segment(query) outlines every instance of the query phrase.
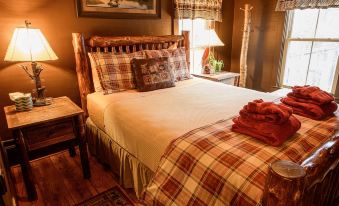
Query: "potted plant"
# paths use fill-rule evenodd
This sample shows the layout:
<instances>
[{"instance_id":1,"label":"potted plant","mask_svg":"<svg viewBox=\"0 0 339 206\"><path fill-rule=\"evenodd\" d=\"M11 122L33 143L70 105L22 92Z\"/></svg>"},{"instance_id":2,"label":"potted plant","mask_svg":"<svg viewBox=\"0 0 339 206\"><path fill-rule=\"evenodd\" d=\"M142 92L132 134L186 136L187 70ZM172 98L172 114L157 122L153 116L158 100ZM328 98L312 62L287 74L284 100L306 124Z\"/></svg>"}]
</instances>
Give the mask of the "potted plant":
<instances>
[{"instance_id":1,"label":"potted plant","mask_svg":"<svg viewBox=\"0 0 339 206\"><path fill-rule=\"evenodd\" d=\"M214 70L215 73L222 72L220 71L224 68L224 64L222 60L218 60L212 55L210 55L209 58L209 64L212 70Z\"/></svg>"}]
</instances>

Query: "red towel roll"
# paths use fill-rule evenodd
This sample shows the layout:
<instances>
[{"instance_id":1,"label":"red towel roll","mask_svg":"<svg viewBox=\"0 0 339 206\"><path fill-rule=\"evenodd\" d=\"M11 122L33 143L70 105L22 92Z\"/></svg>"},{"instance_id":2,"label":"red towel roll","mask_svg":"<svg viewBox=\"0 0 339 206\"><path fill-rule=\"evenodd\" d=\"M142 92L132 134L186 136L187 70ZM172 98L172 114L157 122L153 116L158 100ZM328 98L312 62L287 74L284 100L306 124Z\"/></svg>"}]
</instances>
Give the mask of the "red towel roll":
<instances>
[{"instance_id":1,"label":"red towel roll","mask_svg":"<svg viewBox=\"0 0 339 206\"><path fill-rule=\"evenodd\" d=\"M287 106L274 104L273 102L264 102L264 101L260 99L261 100L255 100L252 102L250 102L246 105L243 108L240 112L241 116L249 121L265 121L278 124L281 124L287 121L292 114L292 109L288 107Z\"/></svg>"},{"instance_id":2,"label":"red towel roll","mask_svg":"<svg viewBox=\"0 0 339 206\"><path fill-rule=\"evenodd\" d=\"M242 118L241 116L233 119L234 124L232 127L232 131L248 135L256 138L264 142L273 146L280 146L284 142L290 137L292 136L300 129L301 125L300 121L295 117L292 114L285 123L281 124L275 124L268 122L260 122L248 121Z\"/></svg>"},{"instance_id":3,"label":"red towel roll","mask_svg":"<svg viewBox=\"0 0 339 206\"><path fill-rule=\"evenodd\" d=\"M299 120L292 115L292 109L281 104L275 104L272 102L265 102L262 100L254 100L243 107L243 109L239 112L240 116L233 119L232 131L248 135L256 138L263 141L268 144L275 146L279 146L288 138L294 135L300 128L301 124Z\"/></svg>"},{"instance_id":4,"label":"red towel roll","mask_svg":"<svg viewBox=\"0 0 339 206\"><path fill-rule=\"evenodd\" d=\"M327 92L322 90L318 87L312 86L295 86L293 87L292 88L292 92L288 94L289 97L293 97L298 98L299 102L310 103L320 105L329 103L333 101L334 101L334 97L330 94Z\"/></svg>"},{"instance_id":5,"label":"red towel roll","mask_svg":"<svg viewBox=\"0 0 339 206\"><path fill-rule=\"evenodd\" d=\"M289 106L293 109L293 113L313 119L317 120L321 120L329 116L332 116L333 114L337 109L337 105L336 103L332 101L328 103L320 105L310 103L300 102L298 98L292 97L286 97L282 99L281 98L281 102Z\"/></svg>"}]
</instances>

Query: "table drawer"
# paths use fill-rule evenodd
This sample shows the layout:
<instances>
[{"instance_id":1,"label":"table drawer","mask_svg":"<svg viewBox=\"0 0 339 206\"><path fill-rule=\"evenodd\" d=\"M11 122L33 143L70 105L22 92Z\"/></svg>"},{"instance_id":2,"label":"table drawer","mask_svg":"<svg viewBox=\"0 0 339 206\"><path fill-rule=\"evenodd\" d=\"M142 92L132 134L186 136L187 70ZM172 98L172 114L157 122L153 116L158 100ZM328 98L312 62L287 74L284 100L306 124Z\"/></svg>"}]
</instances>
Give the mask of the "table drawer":
<instances>
[{"instance_id":1,"label":"table drawer","mask_svg":"<svg viewBox=\"0 0 339 206\"><path fill-rule=\"evenodd\" d=\"M72 119L66 119L64 120L63 120L52 122L47 123L36 126L30 127L23 130L23 133L27 143L29 150L33 150L65 141L75 138L75 136L73 128L73 123Z\"/></svg>"}]
</instances>

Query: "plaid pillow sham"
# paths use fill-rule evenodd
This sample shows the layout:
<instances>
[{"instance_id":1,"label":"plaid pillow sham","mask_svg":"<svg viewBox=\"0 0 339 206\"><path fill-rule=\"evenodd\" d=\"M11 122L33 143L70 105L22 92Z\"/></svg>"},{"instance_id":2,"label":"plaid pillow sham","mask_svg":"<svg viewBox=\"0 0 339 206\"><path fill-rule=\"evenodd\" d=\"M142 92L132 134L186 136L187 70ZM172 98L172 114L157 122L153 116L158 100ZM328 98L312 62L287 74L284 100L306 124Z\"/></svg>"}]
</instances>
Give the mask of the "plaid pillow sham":
<instances>
[{"instance_id":1,"label":"plaid pillow sham","mask_svg":"<svg viewBox=\"0 0 339 206\"><path fill-rule=\"evenodd\" d=\"M92 67L96 69L102 87L105 94L110 94L116 92L127 90L135 88L134 79L131 67L131 59L145 59L146 57L142 51L128 54L122 53L124 54L116 54L109 52L97 52L87 53L93 59L93 63Z\"/></svg>"},{"instance_id":2,"label":"plaid pillow sham","mask_svg":"<svg viewBox=\"0 0 339 206\"><path fill-rule=\"evenodd\" d=\"M95 92L103 92L103 89L100 82L97 70L96 70L94 61L91 55L89 55L90 63L91 67L92 79Z\"/></svg>"},{"instance_id":3,"label":"plaid pillow sham","mask_svg":"<svg viewBox=\"0 0 339 206\"><path fill-rule=\"evenodd\" d=\"M179 49L174 49L150 50L146 50L144 51L146 55L147 58L155 58L168 57L169 64L170 64L174 71L174 76L176 81L180 81L189 79L191 78L190 73L187 62L185 48L177 48Z\"/></svg>"},{"instance_id":4,"label":"plaid pillow sham","mask_svg":"<svg viewBox=\"0 0 339 206\"><path fill-rule=\"evenodd\" d=\"M151 91L165 88L174 87L175 83L173 72L169 65L167 56L162 58L142 59L132 59L132 66L135 77L137 89L142 92Z\"/></svg>"}]
</instances>

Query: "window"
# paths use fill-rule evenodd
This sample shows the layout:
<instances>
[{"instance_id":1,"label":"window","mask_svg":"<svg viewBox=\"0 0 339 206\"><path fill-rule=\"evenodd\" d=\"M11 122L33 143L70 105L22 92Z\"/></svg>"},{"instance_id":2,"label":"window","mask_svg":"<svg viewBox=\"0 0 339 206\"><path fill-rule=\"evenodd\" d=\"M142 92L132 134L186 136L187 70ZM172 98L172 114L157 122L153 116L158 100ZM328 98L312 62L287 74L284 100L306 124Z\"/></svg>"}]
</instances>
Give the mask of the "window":
<instances>
[{"instance_id":1,"label":"window","mask_svg":"<svg viewBox=\"0 0 339 206\"><path fill-rule=\"evenodd\" d=\"M326 91L334 93L338 77L339 61L339 9L335 8L331 9L315 9L295 10L290 12L289 15L288 32L285 45L283 64L282 86L289 87L297 85L310 85L317 86Z\"/></svg>"},{"instance_id":2,"label":"window","mask_svg":"<svg viewBox=\"0 0 339 206\"><path fill-rule=\"evenodd\" d=\"M201 65L201 61L205 48L200 47L196 47L196 45L201 37L199 34L204 33L209 29L210 21L202 19L196 19L192 20L188 19L183 19L179 21L179 33L181 33L181 31L190 31L190 44L191 42L190 49L191 47L190 56L190 63L191 61L190 68L190 72L193 73L200 73L201 71L202 66Z\"/></svg>"}]
</instances>

